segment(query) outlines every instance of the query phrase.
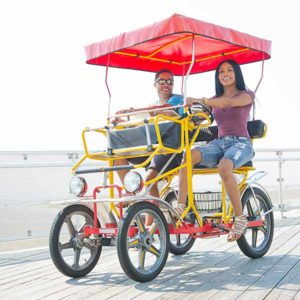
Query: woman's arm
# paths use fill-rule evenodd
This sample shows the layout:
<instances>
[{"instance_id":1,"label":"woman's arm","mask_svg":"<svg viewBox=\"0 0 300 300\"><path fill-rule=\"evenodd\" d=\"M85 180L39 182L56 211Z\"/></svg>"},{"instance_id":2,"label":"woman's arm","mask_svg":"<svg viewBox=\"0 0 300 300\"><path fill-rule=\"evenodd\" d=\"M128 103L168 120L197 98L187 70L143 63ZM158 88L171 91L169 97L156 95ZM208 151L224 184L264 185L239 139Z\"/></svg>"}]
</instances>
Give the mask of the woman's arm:
<instances>
[{"instance_id":1,"label":"woman's arm","mask_svg":"<svg viewBox=\"0 0 300 300\"><path fill-rule=\"evenodd\" d=\"M252 98L250 94L246 92L241 92L238 96L232 97L227 97L223 96L215 98L204 98L206 97L198 98L194 98L188 97L186 100L187 105L191 106L192 105L196 103L204 104L215 108L224 108L233 107L244 106L249 104L252 103Z\"/></svg>"}]
</instances>

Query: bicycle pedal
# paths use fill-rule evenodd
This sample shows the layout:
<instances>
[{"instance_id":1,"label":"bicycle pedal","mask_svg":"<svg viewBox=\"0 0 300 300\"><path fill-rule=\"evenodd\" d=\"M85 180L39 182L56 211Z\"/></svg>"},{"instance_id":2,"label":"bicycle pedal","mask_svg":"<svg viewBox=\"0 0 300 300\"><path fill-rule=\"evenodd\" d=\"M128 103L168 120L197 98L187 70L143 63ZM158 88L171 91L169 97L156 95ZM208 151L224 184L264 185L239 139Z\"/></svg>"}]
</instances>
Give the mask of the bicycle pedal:
<instances>
[{"instance_id":1,"label":"bicycle pedal","mask_svg":"<svg viewBox=\"0 0 300 300\"><path fill-rule=\"evenodd\" d=\"M227 232L230 232L230 228L229 228L225 226L220 224L212 223L212 225L210 226L218 228Z\"/></svg>"}]
</instances>

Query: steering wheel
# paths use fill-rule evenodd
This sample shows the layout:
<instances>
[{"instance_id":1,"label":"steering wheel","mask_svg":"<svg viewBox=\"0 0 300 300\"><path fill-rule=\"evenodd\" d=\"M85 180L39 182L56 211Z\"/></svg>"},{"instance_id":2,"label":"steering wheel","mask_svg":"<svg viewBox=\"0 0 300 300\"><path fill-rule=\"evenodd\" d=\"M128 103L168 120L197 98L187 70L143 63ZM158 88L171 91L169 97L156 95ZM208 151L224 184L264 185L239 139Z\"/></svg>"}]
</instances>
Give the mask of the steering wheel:
<instances>
[{"instance_id":1,"label":"steering wheel","mask_svg":"<svg viewBox=\"0 0 300 300\"><path fill-rule=\"evenodd\" d=\"M214 117L211 108L207 105L200 103L196 102L198 103L196 103L190 107L190 112L196 114L194 113L201 112L202 112L209 116L208 117L211 123L215 122L214 121ZM207 119L199 116L193 116L192 119L192 121L196 123L200 123Z\"/></svg>"}]
</instances>

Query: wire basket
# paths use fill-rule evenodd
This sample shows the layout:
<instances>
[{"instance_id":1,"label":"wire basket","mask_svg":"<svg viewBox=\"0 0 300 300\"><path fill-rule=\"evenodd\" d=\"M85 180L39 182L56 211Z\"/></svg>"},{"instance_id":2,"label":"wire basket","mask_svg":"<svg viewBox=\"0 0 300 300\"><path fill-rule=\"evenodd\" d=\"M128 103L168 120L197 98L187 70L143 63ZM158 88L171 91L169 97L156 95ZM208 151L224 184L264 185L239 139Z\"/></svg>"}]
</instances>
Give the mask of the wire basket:
<instances>
[{"instance_id":1,"label":"wire basket","mask_svg":"<svg viewBox=\"0 0 300 300\"><path fill-rule=\"evenodd\" d=\"M212 213L221 212L222 210L222 193L220 192L195 192L194 195L194 200L198 211L202 213Z\"/></svg>"}]
</instances>

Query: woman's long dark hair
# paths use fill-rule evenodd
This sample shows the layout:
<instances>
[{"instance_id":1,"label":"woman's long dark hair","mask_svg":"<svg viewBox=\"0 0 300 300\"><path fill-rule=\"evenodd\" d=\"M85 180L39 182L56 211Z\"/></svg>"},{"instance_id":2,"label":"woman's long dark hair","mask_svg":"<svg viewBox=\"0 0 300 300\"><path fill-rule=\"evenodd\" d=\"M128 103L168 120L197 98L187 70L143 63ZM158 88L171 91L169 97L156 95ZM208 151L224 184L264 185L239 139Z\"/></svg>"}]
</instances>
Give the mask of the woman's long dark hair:
<instances>
[{"instance_id":1,"label":"woman's long dark hair","mask_svg":"<svg viewBox=\"0 0 300 300\"><path fill-rule=\"evenodd\" d=\"M221 62L216 69L215 76L215 87L216 95L217 97L222 96L224 92L224 88L219 79L219 71L222 64L226 62L230 64L232 67L234 71L236 80L236 86L238 90L246 90L246 88L242 72L240 67L238 63L233 60L229 59Z\"/></svg>"}]
</instances>

